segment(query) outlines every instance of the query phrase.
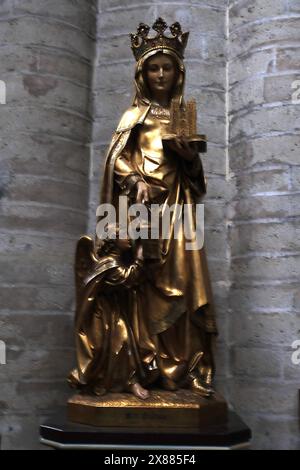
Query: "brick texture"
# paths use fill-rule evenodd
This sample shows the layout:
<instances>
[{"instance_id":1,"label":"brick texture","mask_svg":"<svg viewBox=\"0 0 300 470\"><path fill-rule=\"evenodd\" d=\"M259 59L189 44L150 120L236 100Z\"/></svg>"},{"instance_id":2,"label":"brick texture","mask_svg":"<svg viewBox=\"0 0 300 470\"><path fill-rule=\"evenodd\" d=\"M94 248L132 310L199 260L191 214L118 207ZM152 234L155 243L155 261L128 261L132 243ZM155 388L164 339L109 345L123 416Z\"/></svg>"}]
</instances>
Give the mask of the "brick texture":
<instances>
[{"instance_id":1,"label":"brick texture","mask_svg":"<svg viewBox=\"0 0 300 470\"><path fill-rule=\"evenodd\" d=\"M249 1L237 0L229 6L229 145L230 171L236 187L236 194L230 205L231 212L229 244L231 263L230 317L231 365L232 379L230 387L230 399L251 426L254 434L253 447L261 449L298 449L300 443L295 430L298 412L299 367L292 364L292 342L300 337L300 311L297 302L299 279L299 223L297 174L299 170L299 105L292 102L292 83L299 78L299 36L296 31L300 24L299 10L295 7L299 2L260 0Z\"/></svg>"},{"instance_id":2,"label":"brick texture","mask_svg":"<svg viewBox=\"0 0 300 470\"><path fill-rule=\"evenodd\" d=\"M76 238L86 231L88 202L89 144L91 137L91 85L96 23L95 18L96 7L91 1L43 0L0 2L0 42L1 48L0 77L6 84L7 97L0 109L1 149L0 174L0 339L6 343L6 365L0 365L0 432L2 436L2 449L39 449L38 424L58 406L63 406L69 392L66 383L66 374L75 361L72 330L74 301L73 264Z\"/></svg>"}]
</instances>

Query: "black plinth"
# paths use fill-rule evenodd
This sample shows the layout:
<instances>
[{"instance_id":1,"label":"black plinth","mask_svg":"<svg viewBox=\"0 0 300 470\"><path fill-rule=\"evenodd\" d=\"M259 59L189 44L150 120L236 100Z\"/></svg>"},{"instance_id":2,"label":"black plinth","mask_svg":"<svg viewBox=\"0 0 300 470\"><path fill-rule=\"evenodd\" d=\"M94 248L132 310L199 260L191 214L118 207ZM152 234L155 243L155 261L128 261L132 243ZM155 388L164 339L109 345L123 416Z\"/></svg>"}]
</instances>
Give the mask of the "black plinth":
<instances>
[{"instance_id":1,"label":"black plinth","mask_svg":"<svg viewBox=\"0 0 300 470\"><path fill-rule=\"evenodd\" d=\"M40 426L40 440L42 444L58 449L113 449L117 450L148 449L170 449L199 450L210 449L215 450L248 448L251 437L251 431L235 412L229 411L227 424L210 426L205 430L180 428L168 429L154 429L106 428L94 427L72 423L61 417L48 422Z\"/></svg>"}]
</instances>

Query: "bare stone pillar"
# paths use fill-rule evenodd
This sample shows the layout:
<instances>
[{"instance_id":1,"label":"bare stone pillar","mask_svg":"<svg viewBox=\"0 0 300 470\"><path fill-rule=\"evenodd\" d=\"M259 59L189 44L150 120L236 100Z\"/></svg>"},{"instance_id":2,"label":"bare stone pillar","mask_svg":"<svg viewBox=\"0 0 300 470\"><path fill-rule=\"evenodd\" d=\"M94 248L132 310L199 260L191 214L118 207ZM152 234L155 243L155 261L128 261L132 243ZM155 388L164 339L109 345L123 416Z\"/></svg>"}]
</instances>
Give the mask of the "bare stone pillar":
<instances>
[{"instance_id":1,"label":"bare stone pillar","mask_svg":"<svg viewBox=\"0 0 300 470\"><path fill-rule=\"evenodd\" d=\"M293 340L300 339L299 277L300 273L299 180L300 169L299 150L299 104L292 101L293 82L300 78L300 9L298 0L231 1L229 12L230 36L229 50L230 144L230 167L236 183L236 196L231 206L231 221L230 238L232 278L231 309L232 372L234 377L230 395L233 403L254 431L254 448L299 448L298 413L299 366L293 366L291 360Z\"/></svg>"},{"instance_id":2,"label":"bare stone pillar","mask_svg":"<svg viewBox=\"0 0 300 470\"><path fill-rule=\"evenodd\" d=\"M0 365L0 424L3 448L36 448L38 444L38 423L45 413L55 406L64 404L67 393L65 377L73 362L73 342L72 333L74 296L73 275L73 261L76 238L86 231L88 196L89 146L91 127L90 97L92 62L94 52L95 6L93 1L43 0L17 0L0 2L0 79L6 83L6 104L0 104L0 249L0 339L6 343L7 365Z\"/></svg>"}]
</instances>

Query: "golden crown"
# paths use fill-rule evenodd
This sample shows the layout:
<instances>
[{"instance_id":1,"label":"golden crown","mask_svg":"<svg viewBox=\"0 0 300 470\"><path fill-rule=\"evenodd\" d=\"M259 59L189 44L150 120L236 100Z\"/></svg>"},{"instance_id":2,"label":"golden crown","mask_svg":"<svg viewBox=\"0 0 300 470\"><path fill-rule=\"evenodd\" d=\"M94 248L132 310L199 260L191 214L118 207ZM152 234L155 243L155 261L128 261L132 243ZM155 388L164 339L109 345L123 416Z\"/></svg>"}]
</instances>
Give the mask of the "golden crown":
<instances>
[{"instance_id":1,"label":"golden crown","mask_svg":"<svg viewBox=\"0 0 300 470\"><path fill-rule=\"evenodd\" d=\"M167 37L164 33L168 27L167 23L163 19L159 17L152 26L152 29L157 32L157 35L153 37L147 37L150 30L149 26L143 23L139 24L136 34L130 34L133 53L137 61L149 51L153 50L168 49L173 51L181 58L183 58L185 48L187 44L189 33L187 32L183 33L179 22L176 22L169 27L172 37Z\"/></svg>"}]
</instances>

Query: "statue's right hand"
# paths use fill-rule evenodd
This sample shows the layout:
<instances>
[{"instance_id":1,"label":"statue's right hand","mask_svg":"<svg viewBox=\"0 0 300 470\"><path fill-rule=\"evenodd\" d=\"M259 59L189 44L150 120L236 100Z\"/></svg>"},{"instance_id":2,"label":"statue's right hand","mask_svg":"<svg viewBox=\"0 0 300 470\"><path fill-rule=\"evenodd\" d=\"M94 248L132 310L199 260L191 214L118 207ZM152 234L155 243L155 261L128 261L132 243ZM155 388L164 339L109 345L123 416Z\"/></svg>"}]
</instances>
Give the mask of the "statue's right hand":
<instances>
[{"instance_id":1,"label":"statue's right hand","mask_svg":"<svg viewBox=\"0 0 300 470\"><path fill-rule=\"evenodd\" d=\"M188 142L187 138L183 137L178 137L178 136L168 141L167 142L170 148L186 160L189 161L193 161L198 155L198 153L196 149L193 144Z\"/></svg>"},{"instance_id":2,"label":"statue's right hand","mask_svg":"<svg viewBox=\"0 0 300 470\"><path fill-rule=\"evenodd\" d=\"M137 192L136 201L138 204L141 203L143 204L149 202L150 198L149 196L149 192L148 185L143 181L139 181L137 184Z\"/></svg>"}]
</instances>

